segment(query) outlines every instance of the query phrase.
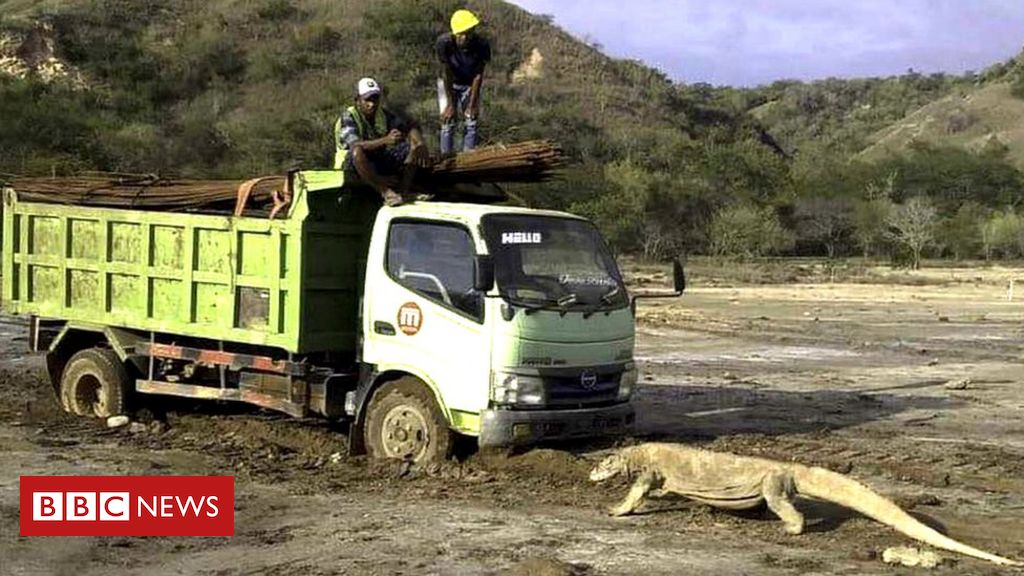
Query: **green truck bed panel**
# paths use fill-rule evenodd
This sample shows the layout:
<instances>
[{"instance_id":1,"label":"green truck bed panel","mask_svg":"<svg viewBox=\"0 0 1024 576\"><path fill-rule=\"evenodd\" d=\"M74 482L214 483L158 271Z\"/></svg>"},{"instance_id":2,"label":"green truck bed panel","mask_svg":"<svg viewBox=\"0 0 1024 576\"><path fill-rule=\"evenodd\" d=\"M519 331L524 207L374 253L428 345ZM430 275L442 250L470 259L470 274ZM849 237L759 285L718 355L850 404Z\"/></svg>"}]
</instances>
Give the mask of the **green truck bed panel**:
<instances>
[{"instance_id":1,"label":"green truck bed panel","mask_svg":"<svg viewBox=\"0 0 1024 576\"><path fill-rule=\"evenodd\" d=\"M277 347L293 353L354 350L359 295L366 244L375 205L341 189L337 173L298 173L294 177L295 196L287 219L269 219L18 202L16 190L4 190L2 295L4 308L13 313Z\"/></svg>"}]
</instances>

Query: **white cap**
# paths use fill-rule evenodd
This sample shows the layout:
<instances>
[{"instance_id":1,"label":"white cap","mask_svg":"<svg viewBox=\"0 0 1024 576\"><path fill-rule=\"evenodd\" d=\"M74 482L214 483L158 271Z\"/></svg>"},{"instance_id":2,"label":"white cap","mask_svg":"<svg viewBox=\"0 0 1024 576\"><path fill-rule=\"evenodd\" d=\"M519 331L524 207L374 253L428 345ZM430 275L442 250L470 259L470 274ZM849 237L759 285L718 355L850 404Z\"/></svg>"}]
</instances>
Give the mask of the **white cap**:
<instances>
[{"instance_id":1,"label":"white cap","mask_svg":"<svg viewBox=\"0 0 1024 576\"><path fill-rule=\"evenodd\" d=\"M359 97L366 97L375 94L380 94L381 90L378 83L373 78L366 77L359 80L357 92Z\"/></svg>"}]
</instances>

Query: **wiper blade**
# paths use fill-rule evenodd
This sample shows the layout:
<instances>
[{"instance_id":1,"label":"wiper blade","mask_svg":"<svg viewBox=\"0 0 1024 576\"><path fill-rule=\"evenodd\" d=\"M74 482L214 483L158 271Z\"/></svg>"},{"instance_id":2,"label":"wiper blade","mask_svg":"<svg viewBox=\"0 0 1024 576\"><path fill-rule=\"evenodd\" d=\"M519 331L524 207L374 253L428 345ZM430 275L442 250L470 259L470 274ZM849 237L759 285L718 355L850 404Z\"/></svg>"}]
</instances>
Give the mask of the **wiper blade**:
<instances>
[{"instance_id":1,"label":"wiper blade","mask_svg":"<svg viewBox=\"0 0 1024 576\"><path fill-rule=\"evenodd\" d=\"M612 298L618 295L621 289L617 286L612 289L606 293L601 296L600 301L606 304L612 304Z\"/></svg>"},{"instance_id":2,"label":"wiper blade","mask_svg":"<svg viewBox=\"0 0 1024 576\"><path fill-rule=\"evenodd\" d=\"M514 298L506 298L509 304L522 308L528 313L535 312L539 310L557 310L563 315L568 311L569 307L576 303L576 298L575 294L571 294L558 299L549 298L532 300L530 301Z\"/></svg>"},{"instance_id":3,"label":"wiper blade","mask_svg":"<svg viewBox=\"0 0 1024 576\"><path fill-rule=\"evenodd\" d=\"M601 296L598 302L585 310L582 317L587 318L602 309L603 307L612 305L613 303L612 299L620 293L620 288L617 286L612 289Z\"/></svg>"},{"instance_id":4,"label":"wiper blade","mask_svg":"<svg viewBox=\"0 0 1024 576\"><path fill-rule=\"evenodd\" d=\"M574 293L569 293L557 299L551 298L536 299L535 301L528 301L521 299L509 297L505 298L510 305L521 307L529 313L541 310L558 310L563 317L570 309L574 305L578 303L578 296Z\"/></svg>"},{"instance_id":5,"label":"wiper blade","mask_svg":"<svg viewBox=\"0 0 1024 576\"><path fill-rule=\"evenodd\" d=\"M529 312L531 311L535 311L549 308L556 303L554 300L547 299L534 301L511 297L506 297L506 300L510 305L522 308Z\"/></svg>"},{"instance_id":6,"label":"wiper blade","mask_svg":"<svg viewBox=\"0 0 1024 576\"><path fill-rule=\"evenodd\" d=\"M538 310L544 308L545 305L542 303L533 303L523 300L509 297L505 300L507 300L508 304L529 310Z\"/></svg>"}]
</instances>

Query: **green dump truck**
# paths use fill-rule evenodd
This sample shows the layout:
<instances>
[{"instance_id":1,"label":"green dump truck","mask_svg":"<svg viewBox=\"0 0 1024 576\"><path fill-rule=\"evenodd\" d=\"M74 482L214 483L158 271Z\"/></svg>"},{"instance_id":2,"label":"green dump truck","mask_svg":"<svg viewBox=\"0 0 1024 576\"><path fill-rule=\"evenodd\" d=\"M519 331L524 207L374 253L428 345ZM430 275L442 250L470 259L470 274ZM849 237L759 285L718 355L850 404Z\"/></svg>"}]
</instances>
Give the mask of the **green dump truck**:
<instances>
[{"instance_id":1,"label":"green dump truck","mask_svg":"<svg viewBox=\"0 0 1024 576\"><path fill-rule=\"evenodd\" d=\"M350 422L349 449L383 457L438 459L450 454L454 432L476 437L482 447L626 432L635 420L630 398L638 376L633 359L635 299L631 302L614 261L594 224L566 213L460 202L419 202L395 208L381 207L376 195L344 186L340 171L305 171L290 174L291 201L277 218L89 207L19 201L17 189L3 189L2 306L9 313L29 315L31 348L46 352L47 366L57 397L66 410L84 416L107 417L123 413L144 394L246 402L300 417L316 415ZM676 296L683 288L682 268L676 262Z\"/></svg>"}]
</instances>

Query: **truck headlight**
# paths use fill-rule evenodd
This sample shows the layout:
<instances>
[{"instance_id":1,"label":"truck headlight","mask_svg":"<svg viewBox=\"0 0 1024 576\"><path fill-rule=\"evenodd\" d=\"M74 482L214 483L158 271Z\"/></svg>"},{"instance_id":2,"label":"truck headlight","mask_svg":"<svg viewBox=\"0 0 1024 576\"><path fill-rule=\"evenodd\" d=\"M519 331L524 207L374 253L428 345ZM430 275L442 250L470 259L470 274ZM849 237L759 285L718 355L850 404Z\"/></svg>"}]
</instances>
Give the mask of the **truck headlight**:
<instances>
[{"instance_id":1,"label":"truck headlight","mask_svg":"<svg viewBox=\"0 0 1024 576\"><path fill-rule=\"evenodd\" d=\"M497 404L508 405L515 404L538 405L543 404L545 399L543 383L539 377L494 370L491 374L491 400Z\"/></svg>"},{"instance_id":2,"label":"truck headlight","mask_svg":"<svg viewBox=\"0 0 1024 576\"><path fill-rule=\"evenodd\" d=\"M638 380L638 371L634 362L629 362L625 364L623 373L621 374L618 392L618 399L624 401L630 398Z\"/></svg>"}]
</instances>

